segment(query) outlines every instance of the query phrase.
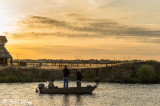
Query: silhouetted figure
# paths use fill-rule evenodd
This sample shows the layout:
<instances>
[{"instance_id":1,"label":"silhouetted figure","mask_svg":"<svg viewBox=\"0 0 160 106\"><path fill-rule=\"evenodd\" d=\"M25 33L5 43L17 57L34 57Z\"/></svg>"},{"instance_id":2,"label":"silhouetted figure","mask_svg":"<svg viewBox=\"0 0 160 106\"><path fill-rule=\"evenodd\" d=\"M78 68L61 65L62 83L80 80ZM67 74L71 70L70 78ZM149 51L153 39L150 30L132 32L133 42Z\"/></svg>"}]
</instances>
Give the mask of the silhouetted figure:
<instances>
[{"instance_id":1,"label":"silhouetted figure","mask_svg":"<svg viewBox=\"0 0 160 106\"><path fill-rule=\"evenodd\" d=\"M81 87L81 81L83 78L82 73L81 75L80 69L78 69L76 75L76 79L77 87Z\"/></svg>"},{"instance_id":2,"label":"silhouetted figure","mask_svg":"<svg viewBox=\"0 0 160 106\"><path fill-rule=\"evenodd\" d=\"M64 70L63 68L64 80L64 88L68 88L68 83L69 79L70 71L67 67L67 66L66 64Z\"/></svg>"},{"instance_id":3,"label":"silhouetted figure","mask_svg":"<svg viewBox=\"0 0 160 106\"><path fill-rule=\"evenodd\" d=\"M38 89L36 87L36 93L38 93Z\"/></svg>"},{"instance_id":4,"label":"silhouetted figure","mask_svg":"<svg viewBox=\"0 0 160 106\"><path fill-rule=\"evenodd\" d=\"M53 78L50 82L49 80L48 88L50 89L54 88L54 80Z\"/></svg>"}]
</instances>

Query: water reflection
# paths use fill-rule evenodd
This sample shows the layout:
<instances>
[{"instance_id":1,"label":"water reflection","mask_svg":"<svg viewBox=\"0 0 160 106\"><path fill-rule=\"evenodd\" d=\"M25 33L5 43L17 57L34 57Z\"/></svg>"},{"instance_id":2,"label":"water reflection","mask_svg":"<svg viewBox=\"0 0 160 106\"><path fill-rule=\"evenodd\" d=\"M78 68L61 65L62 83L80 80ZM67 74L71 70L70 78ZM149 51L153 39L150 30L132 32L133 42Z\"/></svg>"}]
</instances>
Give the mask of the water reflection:
<instances>
[{"instance_id":1,"label":"water reflection","mask_svg":"<svg viewBox=\"0 0 160 106\"><path fill-rule=\"evenodd\" d=\"M63 98L63 106L70 106L69 95L64 95Z\"/></svg>"},{"instance_id":2,"label":"water reflection","mask_svg":"<svg viewBox=\"0 0 160 106\"><path fill-rule=\"evenodd\" d=\"M81 95L76 95L76 103L82 102L81 99Z\"/></svg>"},{"instance_id":3,"label":"water reflection","mask_svg":"<svg viewBox=\"0 0 160 106\"><path fill-rule=\"evenodd\" d=\"M82 97L83 99L82 95L76 95L76 105L82 105L83 104L83 100Z\"/></svg>"},{"instance_id":4,"label":"water reflection","mask_svg":"<svg viewBox=\"0 0 160 106\"><path fill-rule=\"evenodd\" d=\"M50 100L53 100L54 99L54 95L51 94L49 97Z\"/></svg>"},{"instance_id":5,"label":"water reflection","mask_svg":"<svg viewBox=\"0 0 160 106\"><path fill-rule=\"evenodd\" d=\"M0 99L0 106L3 106L2 101L4 99L10 100L11 99L15 100L15 99L31 101L33 105L34 106L88 106L86 105L93 106L99 106L97 105L106 106L110 105L129 106L137 105L140 106L154 106L160 106L160 85L158 84L147 85L135 84L120 84L100 83L99 85L91 95L86 94L84 95L66 95L60 94L62 95L54 94L40 94L35 92L35 88L37 88L38 83L28 83L20 84L16 83L10 84L4 84L0 83L0 94L1 92ZM56 85L57 85L62 88L62 81L56 81ZM70 81L70 86L75 86L75 82ZM94 84L92 83L83 82L83 86L85 86L89 84ZM22 106L20 105L15 105L18 106ZM44 83L47 84L47 83L48 82ZM8 104L5 105L8 106Z\"/></svg>"}]
</instances>

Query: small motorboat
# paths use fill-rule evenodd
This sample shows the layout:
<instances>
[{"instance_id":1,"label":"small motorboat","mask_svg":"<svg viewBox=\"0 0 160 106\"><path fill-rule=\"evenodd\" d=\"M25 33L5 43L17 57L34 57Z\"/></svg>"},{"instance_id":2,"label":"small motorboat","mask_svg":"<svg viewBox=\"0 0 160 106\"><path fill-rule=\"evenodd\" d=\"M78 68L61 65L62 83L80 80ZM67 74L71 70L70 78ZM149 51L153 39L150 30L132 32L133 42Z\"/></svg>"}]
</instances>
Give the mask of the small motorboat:
<instances>
[{"instance_id":1,"label":"small motorboat","mask_svg":"<svg viewBox=\"0 0 160 106\"><path fill-rule=\"evenodd\" d=\"M93 90L98 87L95 85L93 86L89 85L86 87L75 87L61 88L56 87L51 89L50 89L46 87L45 88L43 84L39 84L38 89L39 87L39 92L42 94L92 94Z\"/></svg>"}]
</instances>

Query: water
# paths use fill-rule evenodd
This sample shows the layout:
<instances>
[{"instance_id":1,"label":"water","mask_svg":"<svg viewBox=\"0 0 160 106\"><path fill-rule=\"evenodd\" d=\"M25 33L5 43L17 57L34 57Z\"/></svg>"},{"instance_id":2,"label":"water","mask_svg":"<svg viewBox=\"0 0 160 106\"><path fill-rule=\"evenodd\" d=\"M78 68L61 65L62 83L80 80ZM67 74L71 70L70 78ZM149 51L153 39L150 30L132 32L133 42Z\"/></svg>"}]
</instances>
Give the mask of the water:
<instances>
[{"instance_id":1,"label":"water","mask_svg":"<svg viewBox=\"0 0 160 106\"><path fill-rule=\"evenodd\" d=\"M35 92L35 88L37 87L38 83L23 83L25 84L17 83L8 84L4 83L0 83L0 106L2 105L6 106L11 105L20 106L25 105L27 106L27 103L32 102L32 106L88 106L138 106L160 106L160 85L156 84L149 85L133 84L120 84L104 83L100 83L99 85L91 95L85 94L87 95L66 95L60 94L62 95L56 94L40 94ZM57 85L62 88L62 81L55 81L55 85ZM71 82L70 81L69 86L76 86L75 82ZM83 86L85 86L88 84L92 84L94 83L83 82ZM19 103L17 102L18 103L9 101L14 101L19 99ZM45 82L45 85L47 85L47 82ZM26 102L22 102L25 100L26 98ZM7 102L3 101L7 100ZM21 101L22 104L20 104Z\"/></svg>"}]
</instances>

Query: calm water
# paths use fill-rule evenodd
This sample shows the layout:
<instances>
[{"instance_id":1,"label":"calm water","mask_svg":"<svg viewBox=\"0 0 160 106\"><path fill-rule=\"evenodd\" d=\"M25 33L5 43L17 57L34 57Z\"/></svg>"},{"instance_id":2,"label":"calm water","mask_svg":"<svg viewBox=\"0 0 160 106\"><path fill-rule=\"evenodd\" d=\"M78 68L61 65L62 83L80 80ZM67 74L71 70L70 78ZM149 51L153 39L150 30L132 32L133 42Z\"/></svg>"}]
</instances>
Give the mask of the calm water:
<instances>
[{"instance_id":1,"label":"calm water","mask_svg":"<svg viewBox=\"0 0 160 106\"><path fill-rule=\"evenodd\" d=\"M51 94L53 95L45 94L40 94L35 92L35 88L37 87L38 83L26 83L22 84L18 83L10 84L1 83L0 86L0 106L2 105L6 106L10 105L12 106L13 105L17 106L18 105L22 106L23 105L27 105L27 103L32 102L32 106L160 106L160 85L155 84L151 85L130 84L118 84L104 83L100 83L98 88L90 95L65 95ZM62 87L62 81L57 81L54 83L60 87ZM69 85L71 86L75 86L75 82L70 82ZM94 84L92 83L88 83L86 82L82 85L85 86L88 84ZM19 98L19 102L12 102L18 100ZM45 85L47 85L47 82L45 82ZM26 100L26 102L22 102Z\"/></svg>"}]
</instances>

